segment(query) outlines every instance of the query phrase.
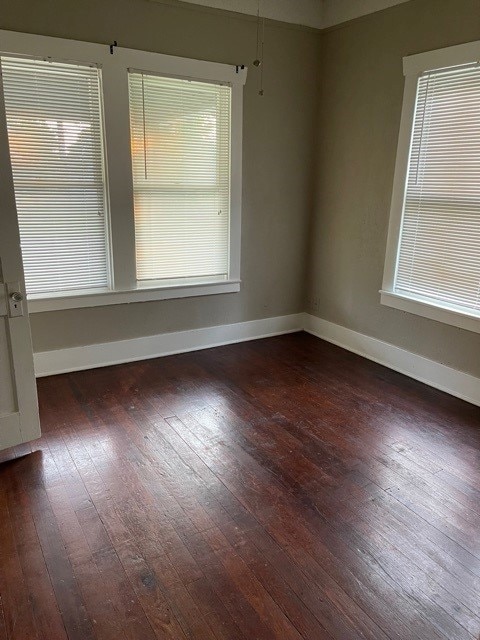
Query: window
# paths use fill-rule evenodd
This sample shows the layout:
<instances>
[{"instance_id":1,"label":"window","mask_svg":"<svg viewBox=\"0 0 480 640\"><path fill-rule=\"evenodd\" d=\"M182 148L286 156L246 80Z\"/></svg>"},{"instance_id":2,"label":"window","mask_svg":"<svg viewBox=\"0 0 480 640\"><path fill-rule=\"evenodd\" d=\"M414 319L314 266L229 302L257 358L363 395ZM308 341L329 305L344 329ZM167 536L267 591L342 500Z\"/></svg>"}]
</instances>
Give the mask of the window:
<instances>
[{"instance_id":1,"label":"window","mask_svg":"<svg viewBox=\"0 0 480 640\"><path fill-rule=\"evenodd\" d=\"M137 72L129 72L131 134L136 242L136 271L138 281L191 278L200 279L226 279L228 275L228 247L230 207L230 106L231 90L230 86L165 77Z\"/></svg>"},{"instance_id":2,"label":"window","mask_svg":"<svg viewBox=\"0 0 480 640\"><path fill-rule=\"evenodd\" d=\"M11 160L30 312L234 292L240 290L240 244L243 86L247 75L243 67L179 58L117 47L0 31L2 79Z\"/></svg>"},{"instance_id":3,"label":"window","mask_svg":"<svg viewBox=\"0 0 480 640\"><path fill-rule=\"evenodd\" d=\"M8 134L27 293L38 294L85 289L106 288L108 284L106 222L106 194L103 161L103 145L99 70L95 67L59 63L33 59L2 57L1 61Z\"/></svg>"},{"instance_id":4,"label":"window","mask_svg":"<svg viewBox=\"0 0 480 640\"><path fill-rule=\"evenodd\" d=\"M472 61L467 61L473 51L471 44L440 51L414 56L406 61L407 81L396 171L385 279L381 302L409 311L480 332L480 69L477 52ZM441 66L428 67L433 62L443 62Z\"/></svg>"}]
</instances>

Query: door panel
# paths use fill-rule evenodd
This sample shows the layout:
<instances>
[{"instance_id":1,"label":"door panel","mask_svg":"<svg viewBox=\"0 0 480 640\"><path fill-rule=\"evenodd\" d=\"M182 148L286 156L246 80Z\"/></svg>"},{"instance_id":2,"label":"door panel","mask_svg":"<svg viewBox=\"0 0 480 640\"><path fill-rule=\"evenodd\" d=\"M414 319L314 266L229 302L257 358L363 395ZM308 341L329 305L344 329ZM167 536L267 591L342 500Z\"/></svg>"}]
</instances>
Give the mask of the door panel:
<instances>
[{"instance_id":1,"label":"door panel","mask_svg":"<svg viewBox=\"0 0 480 640\"><path fill-rule=\"evenodd\" d=\"M10 348L8 338L8 331L6 318L0 318L0 379L1 383L0 388L0 417L15 412L16 407L10 357Z\"/></svg>"},{"instance_id":2,"label":"door panel","mask_svg":"<svg viewBox=\"0 0 480 640\"><path fill-rule=\"evenodd\" d=\"M33 361L33 352L27 307L12 175L10 162L2 86L0 81L0 450L41 436Z\"/></svg>"}]
</instances>

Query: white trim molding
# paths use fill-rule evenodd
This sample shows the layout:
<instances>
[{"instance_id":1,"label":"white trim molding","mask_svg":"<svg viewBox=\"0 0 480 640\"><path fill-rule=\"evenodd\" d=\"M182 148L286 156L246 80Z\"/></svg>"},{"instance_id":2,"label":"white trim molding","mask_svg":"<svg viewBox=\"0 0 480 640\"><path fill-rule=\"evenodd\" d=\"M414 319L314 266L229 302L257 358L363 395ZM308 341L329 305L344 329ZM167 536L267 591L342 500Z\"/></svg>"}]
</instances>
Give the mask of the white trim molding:
<instances>
[{"instance_id":1,"label":"white trim molding","mask_svg":"<svg viewBox=\"0 0 480 640\"><path fill-rule=\"evenodd\" d=\"M477 313L468 313L452 306L451 308L445 303L437 305L430 299L423 299L420 297L414 297L410 295L403 295L397 292L380 290L381 304L417 315L421 316L474 332L480 333L480 315Z\"/></svg>"},{"instance_id":2,"label":"white trim molding","mask_svg":"<svg viewBox=\"0 0 480 640\"><path fill-rule=\"evenodd\" d=\"M40 377L154 358L291 333L305 331L317 337L468 402L480 406L480 379L473 376L393 345L306 313L300 313L237 323L168 333L151 336L36 353L34 355L36 377Z\"/></svg>"},{"instance_id":3,"label":"white trim molding","mask_svg":"<svg viewBox=\"0 0 480 640\"><path fill-rule=\"evenodd\" d=\"M28 309L30 314L58 310L140 302L183 298L240 292L240 281L229 281L183 285L161 286L156 288L140 287L134 290L122 291L114 291L108 290L101 292L96 291L90 293L80 292L76 295L60 295L47 298L28 296Z\"/></svg>"},{"instance_id":4,"label":"white trim molding","mask_svg":"<svg viewBox=\"0 0 480 640\"><path fill-rule=\"evenodd\" d=\"M480 40L441 49L403 57L403 70L405 82L391 203L382 288L380 292L381 304L474 332L480 333L480 311L453 305L445 301L421 296L396 289L396 277L398 266L408 178L410 155L416 110L418 82L422 74L433 71L480 61Z\"/></svg>"},{"instance_id":5,"label":"white trim molding","mask_svg":"<svg viewBox=\"0 0 480 640\"><path fill-rule=\"evenodd\" d=\"M417 76L428 70L446 68L466 64L480 60L480 41L473 41L467 43L407 56L403 58L403 71L405 76Z\"/></svg>"},{"instance_id":6,"label":"white trim molding","mask_svg":"<svg viewBox=\"0 0 480 640\"><path fill-rule=\"evenodd\" d=\"M473 376L393 345L309 314L305 314L304 323L304 330L313 335L389 368L480 407L480 379Z\"/></svg>"},{"instance_id":7,"label":"white trim molding","mask_svg":"<svg viewBox=\"0 0 480 640\"><path fill-rule=\"evenodd\" d=\"M296 314L176 332L165 333L157 335L50 351L35 353L34 357L36 377L40 377L100 367L176 354L289 333L301 331L303 327L303 313Z\"/></svg>"}]
</instances>

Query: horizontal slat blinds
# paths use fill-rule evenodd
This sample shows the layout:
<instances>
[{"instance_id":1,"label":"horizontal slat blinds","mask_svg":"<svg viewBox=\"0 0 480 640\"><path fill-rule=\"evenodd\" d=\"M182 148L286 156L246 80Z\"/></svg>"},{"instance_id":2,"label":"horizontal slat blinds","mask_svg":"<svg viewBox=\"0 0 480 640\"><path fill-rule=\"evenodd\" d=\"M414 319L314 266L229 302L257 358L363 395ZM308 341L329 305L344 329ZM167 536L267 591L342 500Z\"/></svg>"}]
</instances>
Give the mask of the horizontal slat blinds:
<instances>
[{"instance_id":1,"label":"horizontal slat blinds","mask_svg":"<svg viewBox=\"0 0 480 640\"><path fill-rule=\"evenodd\" d=\"M132 162L133 168L137 273L138 281L164 279L193 278L228 278L229 252L231 87L217 84L198 82L131 71L129 75Z\"/></svg>"},{"instance_id":2,"label":"horizontal slat blinds","mask_svg":"<svg viewBox=\"0 0 480 640\"><path fill-rule=\"evenodd\" d=\"M430 72L419 78L417 96L395 286L396 292L429 298L452 306L480 310L480 69L478 64Z\"/></svg>"},{"instance_id":3,"label":"horizontal slat blinds","mask_svg":"<svg viewBox=\"0 0 480 640\"><path fill-rule=\"evenodd\" d=\"M5 99L8 133L27 290L30 294L101 288L108 284L105 200L100 83L99 70L93 67L59 63L34 59L2 57L1 61Z\"/></svg>"}]
</instances>

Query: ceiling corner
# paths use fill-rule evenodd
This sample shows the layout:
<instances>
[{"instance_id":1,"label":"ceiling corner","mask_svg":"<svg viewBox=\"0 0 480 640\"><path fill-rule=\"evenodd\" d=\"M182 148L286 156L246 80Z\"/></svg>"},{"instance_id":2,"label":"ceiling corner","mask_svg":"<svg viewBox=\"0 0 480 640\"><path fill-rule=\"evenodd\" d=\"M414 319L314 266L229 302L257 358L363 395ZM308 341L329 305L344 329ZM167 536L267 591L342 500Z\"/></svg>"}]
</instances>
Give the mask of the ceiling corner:
<instances>
[{"instance_id":1,"label":"ceiling corner","mask_svg":"<svg viewBox=\"0 0 480 640\"><path fill-rule=\"evenodd\" d=\"M273 20L320 29L326 28L409 1L410 0L180 0L187 3L206 6L227 11L256 16L259 8L261 16Z\"/></svg>"}]
</instances>

